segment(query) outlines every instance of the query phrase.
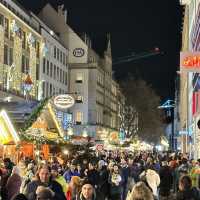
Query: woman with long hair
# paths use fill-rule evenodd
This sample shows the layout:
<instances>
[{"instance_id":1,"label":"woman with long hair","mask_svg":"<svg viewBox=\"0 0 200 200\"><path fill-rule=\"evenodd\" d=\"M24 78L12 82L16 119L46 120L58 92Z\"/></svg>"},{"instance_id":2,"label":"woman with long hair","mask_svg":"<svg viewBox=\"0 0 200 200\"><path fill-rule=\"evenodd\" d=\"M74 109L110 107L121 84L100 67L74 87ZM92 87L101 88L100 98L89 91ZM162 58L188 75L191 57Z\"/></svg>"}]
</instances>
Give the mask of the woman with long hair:
<instances>
[{"instance_id":1,"label":"woman with long hair","mask_svg":"<svg viewBox=\"0 0 200 200\"><path fill-rule=\"evenodd\" d=\"M148 188L144 182L139 182L135 184L130 194L128 195L126 200L154 200L153 194L152 193L149 188Z\"/></svg>"}]
</instances>

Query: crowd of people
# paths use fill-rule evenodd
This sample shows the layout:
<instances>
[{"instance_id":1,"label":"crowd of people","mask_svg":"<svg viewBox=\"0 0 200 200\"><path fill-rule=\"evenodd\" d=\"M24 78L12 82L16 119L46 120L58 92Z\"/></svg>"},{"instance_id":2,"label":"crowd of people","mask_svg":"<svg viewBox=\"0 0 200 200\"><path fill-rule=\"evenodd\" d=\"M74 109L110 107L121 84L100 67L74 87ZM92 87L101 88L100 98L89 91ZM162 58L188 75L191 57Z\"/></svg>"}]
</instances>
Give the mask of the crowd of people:
<instances>
[{"instance_id":1,"label":"crowd of people","mask_svg":"<svg viewBox=\"0 0 200 200\"><path fill-rule=\"evenodd\" d=\"M15 165L10 158L4 158L3 165L0 170L1 181L0 182L1 191L0 196L2 200L152 200L156 199L163 200L167 199L176 200L200 200L200 160L192 160L188 159L187 155L178 154L144 152L131 153L127 152L119 152L105 151L100 153L94 152L89 156L81 156L77 153L74 154L61 161L57 157L53 157L50 161L42 160L38 162L29 158L26 158Z\"/></svg>"}]
</instances>

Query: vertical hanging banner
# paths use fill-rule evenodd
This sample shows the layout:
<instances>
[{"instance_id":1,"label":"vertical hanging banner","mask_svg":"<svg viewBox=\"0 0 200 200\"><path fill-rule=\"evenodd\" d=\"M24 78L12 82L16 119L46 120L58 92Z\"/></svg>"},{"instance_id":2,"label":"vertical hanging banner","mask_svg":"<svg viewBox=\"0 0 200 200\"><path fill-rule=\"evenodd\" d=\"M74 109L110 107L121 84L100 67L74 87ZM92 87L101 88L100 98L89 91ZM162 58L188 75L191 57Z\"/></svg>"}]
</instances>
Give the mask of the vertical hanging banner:
<instances>
[{"instance_id":1,"label":"vertical hanging banner","mask_svg":"<svg viewBox=\"0 0 200 200\"><path fill-rule=\"evenodd\" d=\"M180 52L180 71L187 72L192 72L196 73L194 72L200 73L200 52Z\"/></svg>"}]
</instances>

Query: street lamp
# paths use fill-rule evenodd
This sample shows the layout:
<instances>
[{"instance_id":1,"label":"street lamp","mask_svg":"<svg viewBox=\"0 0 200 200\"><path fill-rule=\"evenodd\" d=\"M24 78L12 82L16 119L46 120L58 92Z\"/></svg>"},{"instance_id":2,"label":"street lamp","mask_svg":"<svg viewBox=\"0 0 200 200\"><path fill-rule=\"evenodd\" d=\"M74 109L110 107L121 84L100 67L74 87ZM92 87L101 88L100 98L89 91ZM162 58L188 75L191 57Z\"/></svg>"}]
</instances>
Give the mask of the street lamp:
<instances>
[{"instance_id":1,"label":"street lamp","mask_svg":"<svg viewBox=\"0 0 200 200\"><path fill-rule=\"evenodd\" d=\"M167 111L167 115L168 117L172 117L171 128L171 135L170 142L171 140L170 144L171 142L171 148L173 151L175 147L174 140L174 120L172 114L173 116L173 109L175 106L175 101L173 100L167 100L164 104L158 107L160 109L166 109Z\"/></svg>"}]
</instances>

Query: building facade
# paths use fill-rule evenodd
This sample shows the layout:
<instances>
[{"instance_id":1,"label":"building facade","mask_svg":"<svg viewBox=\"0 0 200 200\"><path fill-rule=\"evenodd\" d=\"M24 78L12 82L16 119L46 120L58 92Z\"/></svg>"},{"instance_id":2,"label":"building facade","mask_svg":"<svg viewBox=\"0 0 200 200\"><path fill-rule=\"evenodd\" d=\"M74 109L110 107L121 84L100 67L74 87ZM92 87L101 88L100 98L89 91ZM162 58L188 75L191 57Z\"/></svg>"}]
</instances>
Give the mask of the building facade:
<instances>
[{"instance_id":1,"label":"building facade","mask_svg":"<svg viewBox=\"0 0 200 200\"><path fill-rule=\"evenodd\" d=\"M32 21L30 14L18 5L12 1L8 0L2 0L0 3L0 67L0 89L14 93L18 95L24 96L29 95L36 99L38 87L37 89L38 72L40 67L40 60L42 56L41 49L42 42L42 38L35 25Z\"/></svg>"},{"instance_id":2,"label":"building facade","mask_svg":"<svg viewBox=\"0 0 200 200\"><path fill-rule=\"evenodd\" d=\"M200 145L200 132L197 126L197 122L199 121L200 117L200 102L199 104L200 96L200 92L199 94L200 87L199 83L200 79L199 73L185 72L181 71L180 76L180 120L181 132L182 146L182 150L185 154L185 152L190 153L192 157L198 158L200 155L199 147ZM200 51L200 31L199 27L200 23L200 0L186 0L181 2L184 6L185 13L184 14L184 18L182 40L182 51L186 51L191 53Z\"/></svg>"},{"instance_id":3,"label":"building facade","mask_svg":"<svg viewBox=\"0 0 200 200\"><path fill-rule=\"evenodd\" d=\"M101 139L101 135L104 133L109 134L110 132L119 130L118 109L118 95L117 97L118 84L113 80L112 73L112 60L110 40L108 40L107 48L104 53L104 57L100 57L91 47L91 42L88 37L82 38L72 30L67 23L67 16L63 6L59 6L57 11L48 4L41 10L38 16L42 20L55 32L59 33L63 45L69 49L68 57L69 67L69 91L74 97L76 101L75 105L68 110L73 114L73 124L74 122L73 130L75 135L83 135L83 134Z\"/></svg>"}]
</instances>

